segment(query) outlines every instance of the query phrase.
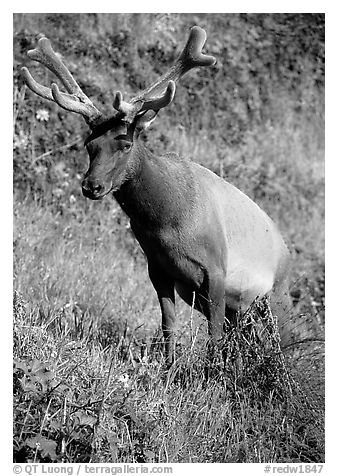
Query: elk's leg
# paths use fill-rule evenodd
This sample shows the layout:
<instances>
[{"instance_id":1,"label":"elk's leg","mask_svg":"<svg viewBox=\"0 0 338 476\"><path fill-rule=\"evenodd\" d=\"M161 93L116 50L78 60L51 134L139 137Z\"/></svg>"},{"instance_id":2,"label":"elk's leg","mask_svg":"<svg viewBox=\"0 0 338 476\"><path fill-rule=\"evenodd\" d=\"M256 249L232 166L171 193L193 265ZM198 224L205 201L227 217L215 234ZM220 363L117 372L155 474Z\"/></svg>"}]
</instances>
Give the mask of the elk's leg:
<instances>
[{"instance_id":1,"label":"elk's leg","mask_svg":"<svg viewBox=\"0 0 338 476\"><path fill-rule=\"evenodd\" d=\"M217 275L209 278L207 284L203 286L199 295L199 302L198 304L201 310L208 320L208 330L213 343L216 344L222 337L224 332L225 312L226 305L225 298L224 279L223 275Z\"/></svg>"},{"instance_id":2,"label":"elk's leg","mask_svg":"<svg viewBox=\"0 0 338 476\"><path fill-rule=\"evenodd\" d=\"M174 354L174 332L176 316L175 313L175 304L174 281L169 277L163 274L163 271L151 265L148 265L149 276L156 291L160 305L162 316L162 328L165 345L165 358L168 365L172 365Z\"/></svg>"},{"instance_id":3,"label":"elk's leg","mask_svg":"<svg viewBox=\"0 0 338 476\"><path fill-rule=\"evenodd\" d=\"M211 279L208 275L208 280L202 287L198 296L198 306L208 320L208 331L211 338L208 344L208 348L207 352L208 358L204 369L206 382L208 381L215 363L215 362L219 362L219 357L223 355L219 345L224 333L225 313L226 304L225 303L225 293L223 276L214 275Z\"/></svg>"}]
</instances>

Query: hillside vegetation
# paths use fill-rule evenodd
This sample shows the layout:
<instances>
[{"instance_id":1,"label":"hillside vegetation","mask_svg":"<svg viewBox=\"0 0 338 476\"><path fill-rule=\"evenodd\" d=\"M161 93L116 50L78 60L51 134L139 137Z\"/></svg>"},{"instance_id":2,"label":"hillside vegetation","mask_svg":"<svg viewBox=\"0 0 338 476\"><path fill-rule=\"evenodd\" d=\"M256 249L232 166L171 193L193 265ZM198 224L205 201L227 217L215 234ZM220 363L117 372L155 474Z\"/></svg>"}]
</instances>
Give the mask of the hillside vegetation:
<instances>
[{"instance_id":1,"label":"hillside vegetation","mask_svg":"<svg viewBox=\"0 0 338 476\"><path fill-rule=\"evenodd\" d=\"M14 454L16 461L171 462L323 462L323 377L322 340L324 320L324 15L314 14L14 14ZM294 255L291 285L294 308L293 318L300 340L307 340L281 355L272 317L264 305L247 318L262 321L267 332L246 335L245 321L227 337L228 361L209 363L205 348L206 320L179 303L177 361L168 375L161 365L158 327L161 319L156 297L147 276L145 259L130 230L128 221L110 195L98 203L83 198L80 183L88 165L83 143L87 130L83 119L35 96L24 86L19 67L27 64L33 76L46 86L56 79L39 64L28 61L26 51L35 47L37 35L46 34L82 88L104 112L111 111L115 91L120 90L128 99L151 83L171 65L185 41L190 27L196 24L206 29L208 36L205 51L218 59L215 66L190 72L179 84L173 105L162 111L145 137L148 147L157 152L175 151L213 170L254 199L278 224Z\"/></svg>"}]
</instances>

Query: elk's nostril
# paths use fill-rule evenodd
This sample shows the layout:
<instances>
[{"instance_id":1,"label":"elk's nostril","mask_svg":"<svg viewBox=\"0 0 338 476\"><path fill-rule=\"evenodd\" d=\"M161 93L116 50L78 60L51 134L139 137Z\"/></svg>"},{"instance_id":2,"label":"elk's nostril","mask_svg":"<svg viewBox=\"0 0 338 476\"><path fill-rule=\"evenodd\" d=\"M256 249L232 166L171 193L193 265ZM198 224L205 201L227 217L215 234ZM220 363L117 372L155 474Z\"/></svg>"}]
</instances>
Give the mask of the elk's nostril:
<instances>
[{"instance_id":1,"label":"elk's nostril","mask_svg":"<svg viewBox=\"0 0 338 476\"><path fill-rule=\"evenodd\" d=\"M92 187L92 191L95 193L100 193L102 191L103 187L102 185L98 184L97 184Z\"/></svg>"},{"instance_id":2,"label":"elk's nostril","mask_svg":"<svg viewBox=\"0 0 338 476\"><path fill-rule=\"evenodd\" d=\"M91 181L87 179L84 179L82 183L82 189L83 193L85 196L93 199L94 198L101 194L104 190L104 186L101 184L95 181Z\"/></svg>"}]
</instances>

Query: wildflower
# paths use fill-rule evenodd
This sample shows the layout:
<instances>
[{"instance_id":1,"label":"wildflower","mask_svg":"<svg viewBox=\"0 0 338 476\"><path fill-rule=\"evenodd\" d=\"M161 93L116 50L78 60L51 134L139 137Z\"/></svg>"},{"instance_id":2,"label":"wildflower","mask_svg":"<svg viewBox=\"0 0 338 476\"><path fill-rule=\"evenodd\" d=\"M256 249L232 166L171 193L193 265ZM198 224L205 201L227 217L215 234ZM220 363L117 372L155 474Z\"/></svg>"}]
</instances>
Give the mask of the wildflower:
<instances>
[{"instance_id":1,"label":"wildflower","mask_svg":"<svg viewBox=\"0 0 338 476\"><path fill-rule=\"evenodd\" d=\"M124 388L126 389L130 388L131 384L129 376L127 374L123 374L117 379L119 383L121 383Z\"/></svg>"},{"instance_id":2,"label":"wildflower","mask_svg":"<svg viewBox=\"0 0 338 476\"><path fill-rule=\"evenodd\" d=\"M38 121L43 122L48 122L49 118L49 114L48 110L44 109L38 109L36 113L36 117Z\"/></svg>"},{"instance_id":3,"label":"wildflower","mask_svg":"<svg viewBox=\"0 0 338 476\"><path fill-rule=\"evenodd\" d=\"M20 129L19 133L14 135L14 148L15 150L22 149L22 150L27 148L28 144L28 136L21 130Z\"/></svg>"}]
</instances>

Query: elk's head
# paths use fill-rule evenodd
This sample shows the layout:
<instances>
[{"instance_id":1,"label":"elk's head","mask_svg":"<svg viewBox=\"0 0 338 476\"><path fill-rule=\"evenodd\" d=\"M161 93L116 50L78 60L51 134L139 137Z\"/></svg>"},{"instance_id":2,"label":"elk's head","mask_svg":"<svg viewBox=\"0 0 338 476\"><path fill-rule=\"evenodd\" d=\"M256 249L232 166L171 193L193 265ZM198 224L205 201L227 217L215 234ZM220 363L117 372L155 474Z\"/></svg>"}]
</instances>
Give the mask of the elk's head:
<instances>
[{"instance_id":1,"label":"elk's head","mask_svg":"<svg viewBox=\"0 0 338 476\"><path fill-rule=\"evenodd\" d=\"M147 110L137 113L134 111L131 116L119 110L119 112L101 123L93 127L92 131L85 141L85 146L88 153L90 162L89 167L82 183L82 191L85 196L94 200L101 199L111 191L118 190L124 182L133 177L137 170L140 159L137 146L137 139L141 132L145 130L156 117L157 111L151 110ZM118 92L115 98L114 105L118 108L117 100L120 97Z\"/></svg>"},{"instance_id":2,"label":"elk's head","mask_svg":"<svg viewBox=\"0 0 338 476\"><path fill-rule=\"evenodd\" d=\"M159 110L169 105L175 96L176 82L187 72L194 67L214 65L216 59L202 53L202 48L206 40L206 31L195 25L190 31L190 35L184 48L175 63L170 70L143 92L128 102L124 101L121 93L117 91L113 104L116 113L106 118L82 91L70 72L52 48L49 40L44 37L39 40L36 48L27 52L30 58L43 64L59 78L67 92L61 92L55 82L48 88L36 82L31 75L26 67L21 68L27 84L32 91L44 98L55 102L64 109L81 114L92 131L85 141L86 148L89 155L90 165L82 183L82 191L85 196L94 200L102 198L112 190L118 190L124 182L130 178L138 165L137 146L137 137L155 118Z\"/></svg>"}]
</instances>

